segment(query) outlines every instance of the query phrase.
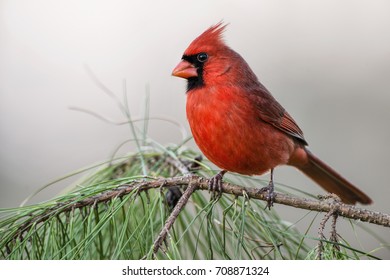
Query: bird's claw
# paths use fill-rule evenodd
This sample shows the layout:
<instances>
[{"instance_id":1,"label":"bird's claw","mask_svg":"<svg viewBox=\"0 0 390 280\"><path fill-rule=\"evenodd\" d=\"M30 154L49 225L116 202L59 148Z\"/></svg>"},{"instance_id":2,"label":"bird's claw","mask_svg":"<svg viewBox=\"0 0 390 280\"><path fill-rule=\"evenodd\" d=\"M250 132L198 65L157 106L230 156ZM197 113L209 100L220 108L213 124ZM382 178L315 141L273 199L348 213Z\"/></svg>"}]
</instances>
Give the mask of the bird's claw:
<instances>
[{"instance_id":1,"label":"bird's claw","mask_svg":"<svg viewBox=\"0 0 390 280\"><path fill-rule=\"evenodd\" d=\"M267 202L265 209L268 208L270 210L273 205L273 204L275 200L276 195L274 191L274 185L272 180L271 180L268 185L267 187L262 187L264 188L260 189L260 192L265 192L267 193L265 197Z\"/></svg>"},{"instance_id":2,"label":"bird's claw","mask_svg":"<svg viewBox=\"0 0 390 280\"><path fill-rule=\"evenodd\" d=\"M221 196L222 190L223 177L224 175L227 171L223 170L217 174L211 178L210 178L209 182L208 187L209 192L212 192L212 197L213 199L218 198Z\"/></svg>"}]
</instances>

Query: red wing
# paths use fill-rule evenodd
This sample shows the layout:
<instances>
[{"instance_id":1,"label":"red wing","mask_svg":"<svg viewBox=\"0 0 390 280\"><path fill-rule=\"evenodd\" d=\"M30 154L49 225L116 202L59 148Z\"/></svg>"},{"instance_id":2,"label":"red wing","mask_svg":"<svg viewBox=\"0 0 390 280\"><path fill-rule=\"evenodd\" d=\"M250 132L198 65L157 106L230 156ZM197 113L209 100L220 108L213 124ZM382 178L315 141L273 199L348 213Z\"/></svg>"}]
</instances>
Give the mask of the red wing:
<instances>
[{"instance_id":1,"label":"red wing","mask_svg":"<svg viewBox=\"0 0 390 280\"><path fill-rule=\"evenodd\" d=\"M287 112L274 98L268 91L265 87L260 84L261 87L253 91L251 91L250 98L255 105L258 112L258 117L262 120L272 125L278 129L292 136L300 141L307 146L307 143L303 135L302 131L293 119Z\"/></svg>"},{"instance_id":2,"label":"red wing","mask_svg":"<svg viewBox=\"0 0 390 280\"><path fill-rule=\"evenodd\" d=\"M301 130L289 114L285 111L284 110L284 114L281 119L280 125L273 125L291 135L297 138L302 141L307 145L307 143L304 138L302 130Z\"/></svg>"}]
</instances>

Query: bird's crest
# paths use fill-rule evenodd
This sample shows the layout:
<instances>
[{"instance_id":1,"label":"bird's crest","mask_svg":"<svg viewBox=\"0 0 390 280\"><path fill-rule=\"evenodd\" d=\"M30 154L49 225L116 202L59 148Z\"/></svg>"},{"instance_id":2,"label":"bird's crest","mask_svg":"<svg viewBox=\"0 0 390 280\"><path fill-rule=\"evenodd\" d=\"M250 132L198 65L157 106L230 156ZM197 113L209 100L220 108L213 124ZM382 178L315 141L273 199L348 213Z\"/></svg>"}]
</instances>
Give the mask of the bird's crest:
<instances>
[{"instance_id":1,"label":"bird's crest","mask_svg":"<svg viewBox=\"0 0 390 280\"><path fill-rule=\"evenodd\" d=\"M220 22L212 26L205 31L195 39L192 42L188 47L185 52L186 55L192 55L201 52L206 52L210 50L225 46L223 38L223 33L227 25L222 22Z\"/></svg>"}]
</instances>

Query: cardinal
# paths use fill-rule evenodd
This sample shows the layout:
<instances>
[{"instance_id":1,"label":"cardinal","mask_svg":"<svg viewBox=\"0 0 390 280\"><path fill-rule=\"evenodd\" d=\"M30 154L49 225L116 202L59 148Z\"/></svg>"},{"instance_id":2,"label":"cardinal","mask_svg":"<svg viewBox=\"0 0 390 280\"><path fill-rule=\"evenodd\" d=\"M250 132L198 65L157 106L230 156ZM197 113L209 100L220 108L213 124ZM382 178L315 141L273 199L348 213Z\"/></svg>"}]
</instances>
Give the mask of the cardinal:
<instances>
[{"instance_id":1,"label":"cardinal","mask_svg":"<svg viewBox=\"0 0 390 280\"><path fill-rule=\"evenodd\" d=\"M260 82L245 60L224 42L223 35L226 25L220 22L205 31L191 43L185 51L179 64L174 69L171 75L187 79L187 92L186 113L195 142L206 157L222 170L210 180L210 189L221 191L223 175L228 171L246 175L260 175L270 171L271 177L268 185L265 189L269 208L275 199L273 176L273 170L280 165L289 165L297 168L317 183L328 192L336 194L344 203L351 204L360 203L369 205L373 201L364 193L309 151L302 131L293 119Z\"/></svg>"}]
</instances>

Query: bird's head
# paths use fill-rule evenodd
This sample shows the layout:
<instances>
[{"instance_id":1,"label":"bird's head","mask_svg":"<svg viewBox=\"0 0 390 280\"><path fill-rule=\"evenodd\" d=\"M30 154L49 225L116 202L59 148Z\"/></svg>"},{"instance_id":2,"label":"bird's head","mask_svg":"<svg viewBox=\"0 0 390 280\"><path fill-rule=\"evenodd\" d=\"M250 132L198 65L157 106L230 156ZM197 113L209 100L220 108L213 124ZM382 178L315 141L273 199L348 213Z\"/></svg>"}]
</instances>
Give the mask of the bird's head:
<instances>
[{"instance_id":1,"label":"bird's head","mask_svg":"<svg viewBox=\"0 0 390 280\"><path fill-rule=\"evenodd\" d=\"M224 42L222 36L225 29L226 25L221 22L213 26L212 26L195 39L188 47L183 54L181 61L174 69L171 75L187 79L188 83L187 88L187 92L193 89L202 87L211 80L215 84L218 80L219 76L229 71L231 64L231 58L232 56L227 53L233 52Z\"/></svg>"}]
</instances>

